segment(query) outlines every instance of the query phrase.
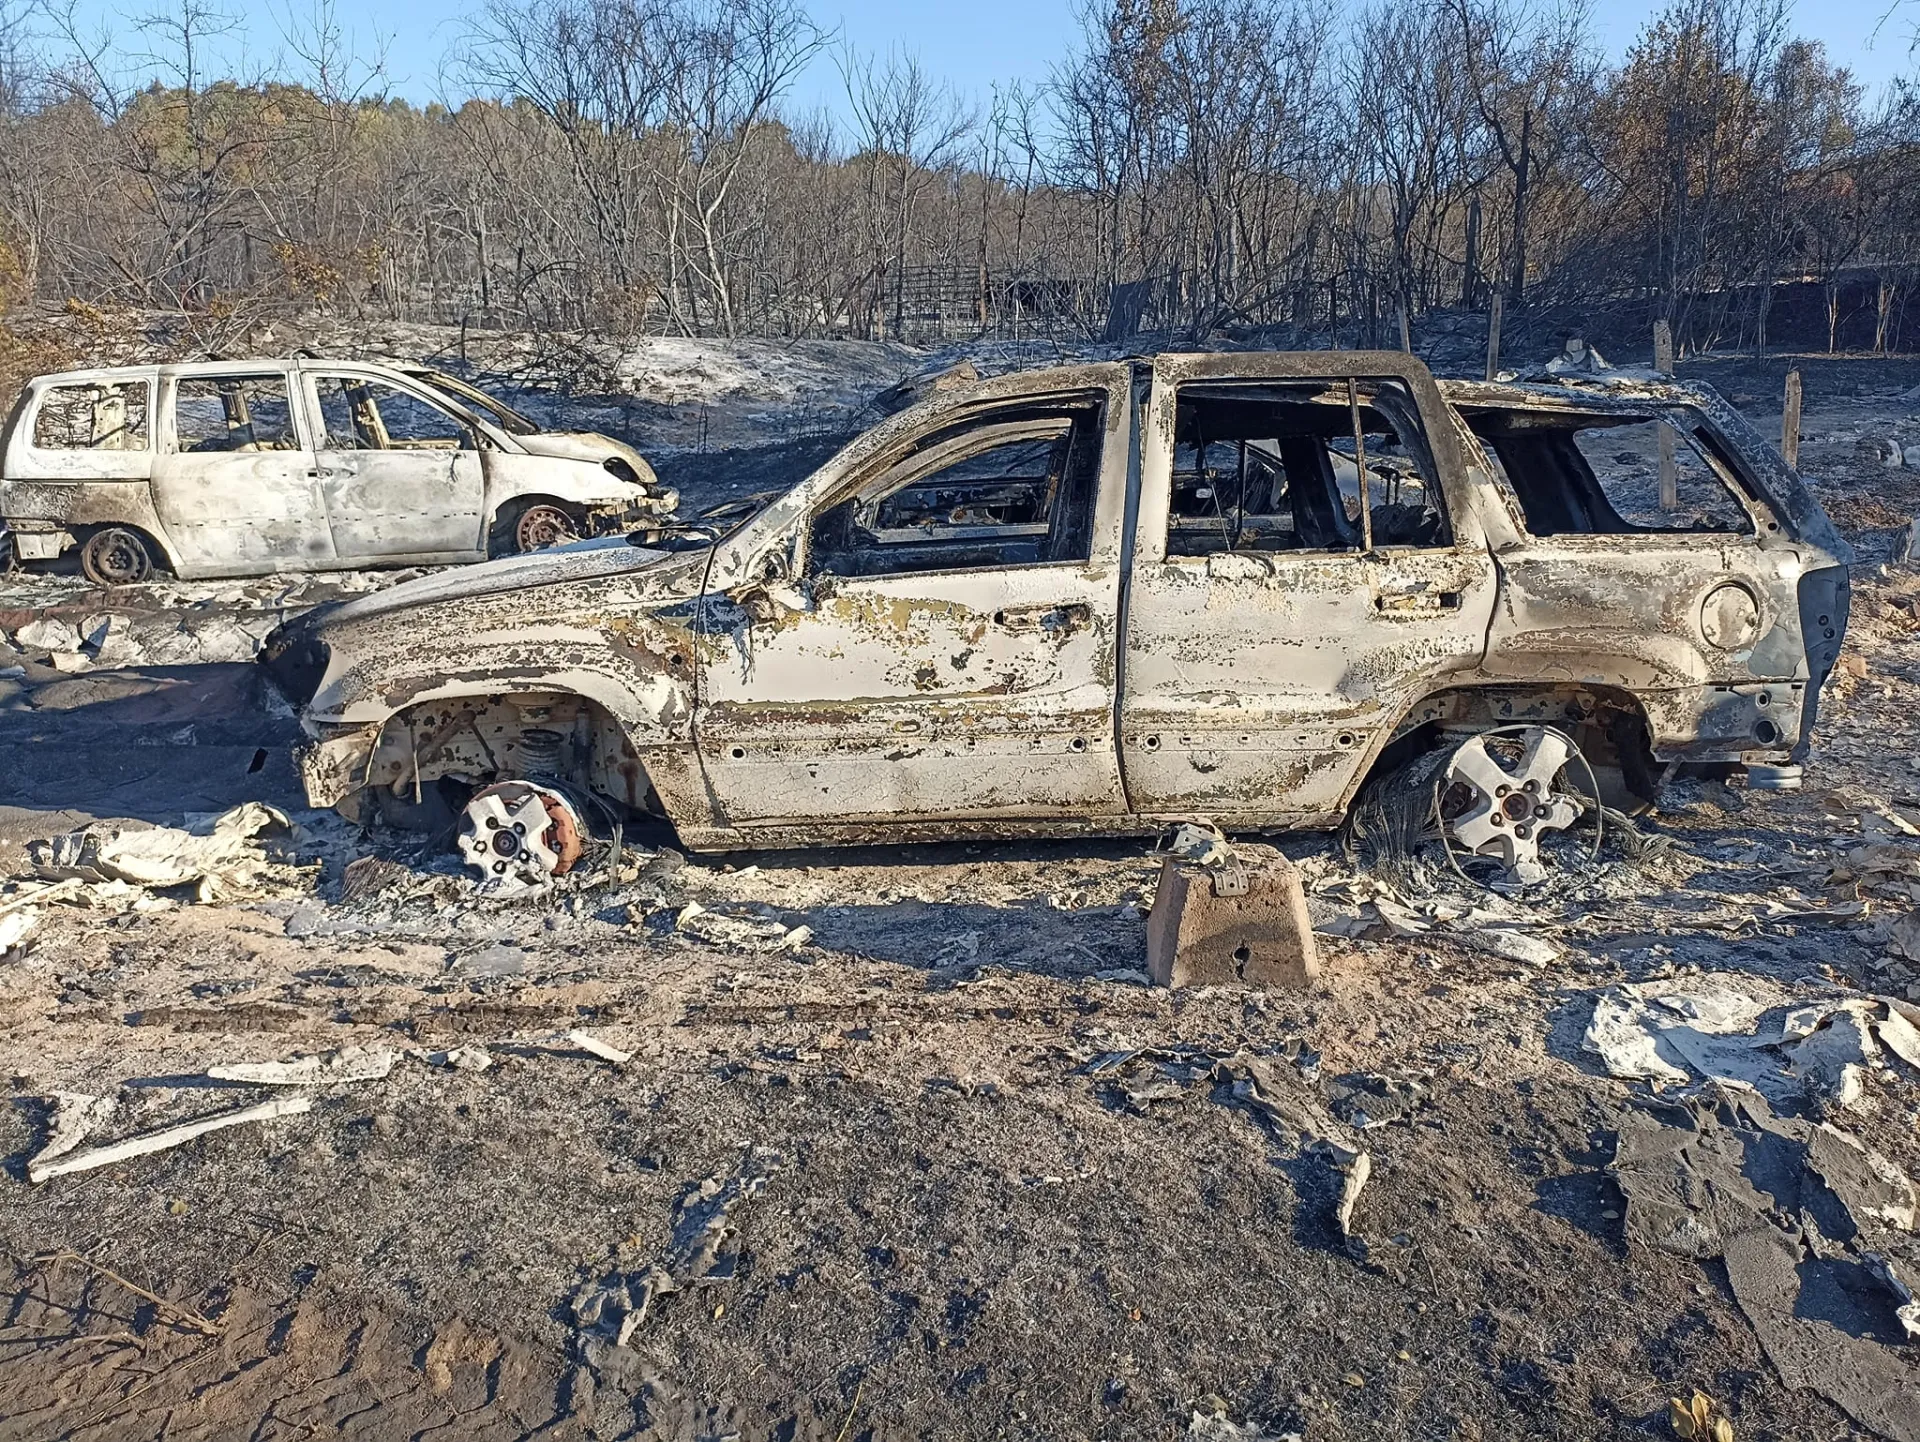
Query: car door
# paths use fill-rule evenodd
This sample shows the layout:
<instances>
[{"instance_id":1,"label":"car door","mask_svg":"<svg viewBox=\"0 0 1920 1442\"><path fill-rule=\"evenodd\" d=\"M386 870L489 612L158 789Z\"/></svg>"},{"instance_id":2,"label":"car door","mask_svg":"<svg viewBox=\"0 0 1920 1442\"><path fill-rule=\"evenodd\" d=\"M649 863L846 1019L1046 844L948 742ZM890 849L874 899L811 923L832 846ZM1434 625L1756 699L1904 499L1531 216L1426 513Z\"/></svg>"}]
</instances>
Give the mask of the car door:
<instances>
[{"instance_id":1,"label":"car door","mask_svg":"<svg viewBox=\"0 0 1920 1442\"><path fill-rule=\"evenodd\" d=\"M472 426L424 395L367 372L310 367L303 369L310 415L318 431L317 470L337 553L342 561L404 558L462 560L484 556L484 474Z\"/></svg>"},{"instance_id":2,"label":"car door","mask_svg":"<svg viewBox=\"0 0 1920 1442\"><path fill-rule=\"evenodd\" d=\"M1439 394L1423 366L1395 353L1322 356L1269 354L1160 358L1156 363L1141 456L1140 513L1128 593L1121 708L1122 761L1129 801L1140 814L1299 822L1332 816L1408 707L1448 675L1478 664L1496 591L1495 573Z\"/></svg>"},{"instance_id":3,"label":"car door","mask_svg":"<svg viewBox=\"0 0 1920 1442\"><path fill-rule=\"evenodd\" d=\"M210 575L325 568L335 555L312 448L293 403L287 371L275 368L241 374L177 375L162 377L160 442L153 466L154 507L187 574Z\"/></svg>"},{"instance_id":4,"label":"car door","mask_svg":"<svg viewBox=\"0 0 1920 1442\"><path fill-rule=\"evenodd\" d=\"M1111 816L1125 810L1115 752L1113 701L1118 638L1120 529L1128 464L1126 366L1079 368L1072 389L1024 394L962 409L853 469L819 499L796 534L790 582L743 587L708 604L695 736L716 806L728 826Z\"/></svg>"}]
</instances>

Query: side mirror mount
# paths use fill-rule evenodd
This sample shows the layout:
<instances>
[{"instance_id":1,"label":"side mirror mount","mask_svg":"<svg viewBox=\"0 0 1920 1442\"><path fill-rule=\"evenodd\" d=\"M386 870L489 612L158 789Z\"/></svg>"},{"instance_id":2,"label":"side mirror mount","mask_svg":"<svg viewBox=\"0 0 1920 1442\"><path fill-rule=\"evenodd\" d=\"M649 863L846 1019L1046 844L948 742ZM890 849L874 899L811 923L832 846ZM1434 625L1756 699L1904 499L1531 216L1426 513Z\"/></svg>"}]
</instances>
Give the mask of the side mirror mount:
<instances>
[{"instance_id":1,"label":"side mirror mount","mask_svg":"<svg viewBox=\"0 0 1920 1442\"><path fill-rule=\"evenodd\" d=\"M731 589L726 595L757 625L775 625L789 616L813 612L819 592L816 588L783 581L752 581Z\"/></svg>"}]
</instances>

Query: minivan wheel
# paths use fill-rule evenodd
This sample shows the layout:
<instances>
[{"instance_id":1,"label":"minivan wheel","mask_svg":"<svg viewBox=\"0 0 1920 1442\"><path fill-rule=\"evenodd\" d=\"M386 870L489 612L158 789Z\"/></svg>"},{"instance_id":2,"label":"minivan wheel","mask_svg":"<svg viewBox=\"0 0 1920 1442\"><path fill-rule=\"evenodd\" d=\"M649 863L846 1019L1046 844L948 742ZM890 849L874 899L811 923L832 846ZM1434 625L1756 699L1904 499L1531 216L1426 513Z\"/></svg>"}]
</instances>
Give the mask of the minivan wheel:
<instances>
[{"instance_id":1,"label":"minivan wheel","mask_svg":"<svg viewBox=\"0 0 1920 1442\"><path fill-rule=\"evenodd\" d=\"M97 585L110 586L137 584L148 579L154 571L154 558L147 542L139 533L123 527L107 527L93 533L82 546L80 558L83 574Z\"/></svg>"},{"instance_id":2,"label":"minivan wheel","mask_svg":"<svg viewBox=\"0 0 1920 1442\"><path fill-rule=\"evenodd\" d=\"M527 508L516 521L514 532L515 549L522 553L534 551L576 539L577 533L573 519L565 510L553 505L535 504Z\"/></svg>"}]
</instances>

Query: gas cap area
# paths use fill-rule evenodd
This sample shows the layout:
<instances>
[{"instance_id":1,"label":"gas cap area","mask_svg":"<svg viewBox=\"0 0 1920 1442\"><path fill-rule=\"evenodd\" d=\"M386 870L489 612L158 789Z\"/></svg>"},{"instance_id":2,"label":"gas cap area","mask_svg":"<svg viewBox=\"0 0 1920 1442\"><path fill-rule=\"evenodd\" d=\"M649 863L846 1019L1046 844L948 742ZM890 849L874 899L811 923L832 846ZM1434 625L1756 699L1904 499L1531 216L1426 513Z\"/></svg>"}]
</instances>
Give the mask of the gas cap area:
<instances>
[{"instance_id":1,"label":"gas cap area","mask_svg":"<svg viewBox=\"0 0 1920 1442\"><path fill-rule=\"evenodd\" d=\"M1761 617L1757 600L1747 588L1736 583L1723 583L1713 588L1702 601L1701 630L1708 643L1720 650L1737 651L1751 647L1759 638Z\"/></svg>"}]
</instances>

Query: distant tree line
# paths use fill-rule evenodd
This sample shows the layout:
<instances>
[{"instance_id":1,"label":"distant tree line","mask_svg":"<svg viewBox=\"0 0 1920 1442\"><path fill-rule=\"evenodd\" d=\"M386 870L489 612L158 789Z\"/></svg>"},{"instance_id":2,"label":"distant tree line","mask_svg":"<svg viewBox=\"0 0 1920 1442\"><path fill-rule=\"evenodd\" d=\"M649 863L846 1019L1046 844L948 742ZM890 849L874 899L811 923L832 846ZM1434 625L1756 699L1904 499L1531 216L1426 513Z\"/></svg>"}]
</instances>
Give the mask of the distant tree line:
<instances>
[{"instance_id":1,"label":"distant tree line","mask_svg":"<svg viewBox=\"0 0 1920 1442\"><path fill-rule=\"evenodd\" d=\"M1763 343L1782 287L1819 288L1830 348L1842 338L1895 349L1920 250L1920 103L1904 85L1875 100L1786 22L1787 0L1673 0L1618 65L1604 63L1576 0L1404 0L1351 10L1312 0L1088 0L1079 40L1041 85L964 98L913 56L851 54L791 0L480 0L444 60L451 106L387 98L376 58L351 54L325 0L261 74L213 73L236 21L212 0L170 0L175 7L90 36L71 11L15 16L0 34L0 288L9 304L176 311L209 340L294 310L616 335L1098 336L1278 328L1343 344L1393 343L1436 310L1623 314L1639 328L1665 317L1684 349ZM787 97L803 67L836 65L847 99L834 115L796 113Z\"/></svg>"}]
</instances>

